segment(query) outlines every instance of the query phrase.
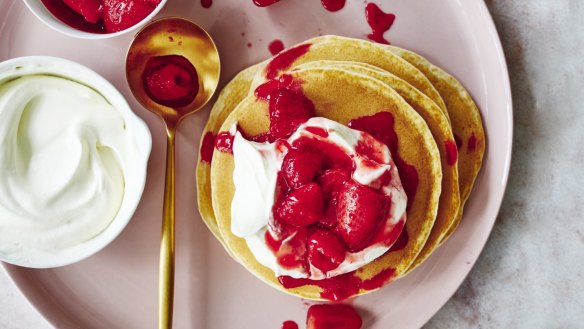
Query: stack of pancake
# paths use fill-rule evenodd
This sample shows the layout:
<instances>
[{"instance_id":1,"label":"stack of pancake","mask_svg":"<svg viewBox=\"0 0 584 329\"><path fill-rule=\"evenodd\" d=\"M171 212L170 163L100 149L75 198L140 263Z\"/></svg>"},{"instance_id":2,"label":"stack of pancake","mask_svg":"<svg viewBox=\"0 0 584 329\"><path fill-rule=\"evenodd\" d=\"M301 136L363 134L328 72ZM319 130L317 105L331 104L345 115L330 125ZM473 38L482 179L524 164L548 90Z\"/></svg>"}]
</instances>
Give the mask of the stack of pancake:
<instances>
[{"instance_id":1,"label":"stack of pancake","mask_svg":"<svg viewBox=\"0 0 584 329\"><path fill-rule=\"evenodd\" d=\"M323 36L308 40L277 55L267 61L243 70L223 89L212 110L203 136L212 136L228 131L235 123L249 134L259 134L269 129L268 102L253 95L258 86L287 74L301 83L302 92L314 103L316 115L347 125L351 120L384 111L392 114L395 119L393 128L398 136L397 154L392 154L417 170L418 184L415 193L408 194L407 221L397 248L393 248L382 256L354 273L365 281L388 269L392 269L392 280L404 276L418 266L451 236L461 221L464 205L470 194L481 165L485 147L485 137L479 111L469 94L457 80L416 53L393 46L381 45L362 40L333 36ZM271 270L259 264L249 250L244 239L234 236L231 231L231 203L234 195L233 174L234 163L232 154L215 150L210 161L199 161L197 168L197 181L199 209L205 222L230 255L260 279L277 288L304 298L319 299L320 288L312 284L285 290ZM360 289L359 294L366 293L368 289Z\"/></svg>"}]
</instances>

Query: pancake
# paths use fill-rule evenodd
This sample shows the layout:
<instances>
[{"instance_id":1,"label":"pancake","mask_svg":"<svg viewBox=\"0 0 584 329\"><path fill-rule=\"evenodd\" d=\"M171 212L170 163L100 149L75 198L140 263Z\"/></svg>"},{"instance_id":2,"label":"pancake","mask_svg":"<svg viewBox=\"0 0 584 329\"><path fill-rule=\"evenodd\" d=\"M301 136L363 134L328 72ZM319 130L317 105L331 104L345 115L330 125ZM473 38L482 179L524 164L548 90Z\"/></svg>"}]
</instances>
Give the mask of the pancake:
<instances>
[{"instance_id":1,"label":"pancake","mask_svg":"<svg viewBox=\"0 0 584 329\"><path fill-rule=\"evenodd\" d=\"M407 219L405 229L409 238L402 248L388 252L374 261L356 271L355 275L362 280L370 279L389 270L393 275L386 278L384 284L405 273L422 249L430 233L436 217L441 189L442 175L439 150L428 126L419 114L391 88L382 82L362 74L336 69L319 68L294 71L290 73L293 79L300 82L304 93L314 103L316 116L322 116L344 124L353 119L381 112L390 112L395 119L395 130L398 137L398 153L391 156L398 157L416 169L419 181L416 192L407 211ZM244 239L234 236L231 231L231 204L234 193L234 187L232 179L234 164L233 157L230 153L214 152L211 168L211 187L213 207L220 233L230 251L248 270L262 280L280 290L309 299L321 300L322 289L315 285L305 285L287 290L280 284L272 271L257 262ZM229 131L235 122L248 134L255 135L267 131L269 127L269 119L267 102L258 100L252 95L244 99L222 125L220 131ZM379 285L368 290L361 288L358 294L376 290Z\"/></svg>"},{"instance_id":2,"label":"pancake","mask_svg":"<svg viewBox=\"0 0 584 329\"><path fill-rule=\"evenodd\" d=\"M260 85L269 80L275 78L282 73L293 67L301 64L318 60L331 60L359 62L372 65L389 72L404 80L426 95L436 103L448 118L446 107L439 93L425 75L415 67L389 49L364 40L329 35L316 37L283 51L268 61L258 72L250 89L250 94Z\"/></svg>"},{"instance_id":3,"label":"pancake","mask_svg":"<svg viewBox=\"0 0 584 329\"><path fill-rule=\"evenodd\" d=\"M300 65L294 68L299 70L313 68L320 68L324 67L339 70L345 70L366 75L379 80L395 90L426 122L437 144L440 154L443 177L442 178L442 186L437 217L429 237L420 253L408 271L412 270L424 260L439 246L451 227L456 221L460 205L457 164L449 159L447 144L454 146L455 142L448 121L439 108L432 100L403 80L388 72L381 70L374 66L352 62L328 61L315 61Z\"/></svg>"},{"instance_id":4,"label":"pancake","mask_svg":"<svg viewBox=\"0 0 584 329\"><path fill-rule=\"evenodd\" d=\"M233 78L223 89L219 95L212 109L207 123L202 134L200 149L203 151L203 144L205 140L205 136L209 133L216 135L223 122L233 110L247 95L249 87L261 64L257 64L242 71ZM211 167L209 162L203 161L198 161L196 169L196 176L197 194L199 211L203 220L215 237L223 244L223 239L219 232L212 205L211 196L211 188L210 173ZM201 158L205 156L200 155Z\"/></svg>"},{"instance_id":5,"label":"pancake","mask_svg":"<svg viewBox=\"0 0 584 329\"><path fill-rule=\"evenodd\" d=\"M460 146L458 164L461 201L460 209L456 221L442 240L443 242L454 232L462 217L464 204L468 199L481 166L486 145L485 135L479 110L466 89L456 79L421 56L410 51L393 46L383 46L410 63L424 73L441 95L446 105L454 135Z\"/></svg>"}]
</instances>

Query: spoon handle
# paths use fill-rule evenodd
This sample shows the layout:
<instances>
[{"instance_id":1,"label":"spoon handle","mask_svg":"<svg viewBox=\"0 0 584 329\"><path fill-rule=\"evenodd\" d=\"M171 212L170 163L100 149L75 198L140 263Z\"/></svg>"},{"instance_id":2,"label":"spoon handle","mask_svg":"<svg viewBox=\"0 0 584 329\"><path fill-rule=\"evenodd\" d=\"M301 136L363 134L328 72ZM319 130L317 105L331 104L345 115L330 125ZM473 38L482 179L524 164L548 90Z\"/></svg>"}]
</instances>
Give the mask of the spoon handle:
<instances>
[{"instance_id":1,"label":"spoon handle","mask_svg":"<svg viewBox=\"0 0 584 329\"><path fill-rule=\"evenodd\" d=\"M159 280L159 329L168 329L172 328L173 313L174 281L174 253L175 243L174 239L175 229L175 149L175 131L173 127L167 127L167 144L166 167L163 215L160 255Z\"/></svg>"}]
</instances>

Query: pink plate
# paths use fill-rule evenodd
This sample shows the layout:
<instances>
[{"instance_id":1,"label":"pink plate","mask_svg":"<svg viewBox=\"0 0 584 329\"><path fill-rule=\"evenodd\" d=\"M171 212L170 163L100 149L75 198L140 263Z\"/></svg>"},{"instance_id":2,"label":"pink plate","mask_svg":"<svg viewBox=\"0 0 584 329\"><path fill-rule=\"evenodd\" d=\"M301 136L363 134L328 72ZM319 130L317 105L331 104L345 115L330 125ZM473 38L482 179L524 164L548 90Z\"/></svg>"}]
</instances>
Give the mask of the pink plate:
<instances>
[{"instance_id":1,"label":"pink plate","mask_svg":"<svg viewBox=\"0 0 584 329\"><path fill-rule=\"evenodd\" d=\"M455 235L419 269L379 291L356 299L354 303L362 312L367 328L419 328L452 296L468 273L481 252L497 216L508 177L512 136L512 113L511 96L505 60L497 33L483 0L448 1L420 0L380 1L382 9L395 13L398 19L386 36L393 44L417 51L454 75L468 88L481 110L488 137L486 157L462 223ZM126 96L132 107L149 125L154 139L145 192L135 216L123 233L103 251L77 264L55 269L35 270L4 265L5 269L22 292L40 313L56 328L124 328L156 328L157 312L157 273L164 173L165 135L161 121L138 104L132 96L125 80L124 62L131 35L96 41L74 39L57 33L41 23L17 0L3 0L0 4L0 60L29 55L53 55L76 61L93 69L109 80ZM208 115L208 109L186 119L177 136L177 262L175 328L279 328L284 319L304 323L307 303L279 292L259 281L227 256L200 219L196 206L195 171L200 135ZM195 0L171 0L158 16L180 16L194 20L207 29L216 41L222 57L222 86L240 70L269 56L268 43L279 38L288 46L320 34L335 34L363 38L370 31L365 20L363 1L348 1L342 12L330 13L323 9L319 0L287 0L268 8L256 8L250 0L216 0L210 9L205 9Z\"/></svg>"}]
</instances>

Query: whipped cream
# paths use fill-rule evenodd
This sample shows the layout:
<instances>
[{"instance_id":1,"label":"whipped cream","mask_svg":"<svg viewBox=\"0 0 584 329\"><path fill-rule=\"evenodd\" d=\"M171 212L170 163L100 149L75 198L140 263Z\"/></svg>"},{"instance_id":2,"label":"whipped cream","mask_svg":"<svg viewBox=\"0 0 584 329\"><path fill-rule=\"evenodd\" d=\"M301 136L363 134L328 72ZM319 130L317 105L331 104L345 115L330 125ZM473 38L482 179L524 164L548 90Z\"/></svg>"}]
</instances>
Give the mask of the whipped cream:
<instances>
[{"instance_id":1,"label":"whipped cream","mask_svg":"<svg viewBox=\"0 0 584 329\"><path fill-rule=\"evenodd\" d=\"M278 171L280 170L287 148L279 147L279 142L271 143L258 143L246 140L237 130L235 124L232 129L234 136L233 152L235 165L233 176L235 192L231 208L231 229L234 234L245 239L248 246L258 262L274 271L276 276L286 275L296 278L307 278L317 280L336 276L353 271L369 263L385 253L392 246L381 243L375 243L358 252L347 254L345 260L335 269L324 273L314 266L307 271L303 268L288 268L280 265L275 255L265 241L265 233L271 229L269 224L273 219L273 208ZM381 161L374 163L356 151L357 144L364 138L373 138L363 133L326 118L315 117L300 126L294 134L286 140L290 146L297 139L304 137L312 138L336 145L352 158L355 164L355 170L352 175L353 179L361 184L373 187L372 184L379 184L379 178L388 171L393 178L385 185L381 186L381 191L386 195L391 197L391 204L387 216L386 225L381 230L390 231L400 222L405 220L407 197L401 185L396 167L386 146L376 141L378 147L376 155ZM312 132L314 127L321 128L327 131L327 137ZM294 236L284 239L283 244Z\"/></svg>"},{"instance_id":2,"label":"whipped cream","mask_svg":"<svg viewBox=\"0 0 584 329\"><path fill-rule=\"evenodd\" d=\"M107 228L116 216L122 203L128 176L136 175L141 171L136 168L134 139L129 132L123 117L101 94L82 84L60 77L38 74L33 74L0 82L0 253L14 259L30 260L60 253L94 238Z\"/></svg>"}]
</instances>

